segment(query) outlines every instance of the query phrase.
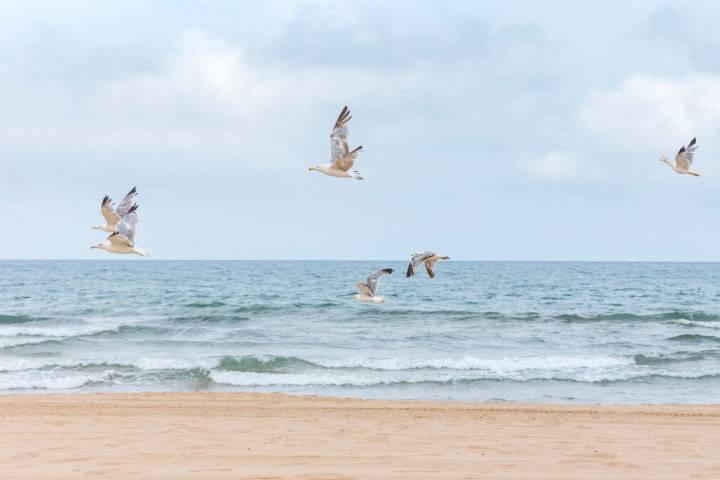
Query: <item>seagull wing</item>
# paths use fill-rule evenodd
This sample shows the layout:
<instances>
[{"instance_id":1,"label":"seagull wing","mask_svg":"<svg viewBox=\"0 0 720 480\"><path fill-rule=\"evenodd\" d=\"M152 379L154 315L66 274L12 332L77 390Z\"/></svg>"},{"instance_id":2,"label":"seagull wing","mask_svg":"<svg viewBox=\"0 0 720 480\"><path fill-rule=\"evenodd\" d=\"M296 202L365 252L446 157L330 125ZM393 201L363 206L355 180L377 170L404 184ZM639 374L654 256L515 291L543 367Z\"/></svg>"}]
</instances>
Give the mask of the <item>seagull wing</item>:
<instances>
[{"instance_id":1,"label":"seagull wing","mask_svg":"<svg viewBox=\"0 0 720 480\"><path fill-rule=\"evenodd\" d=\"M103 199L101 203L101 215L105 218L107 225L113 226L117 224L120 220L120 216L118 215L113 207L112 201L110 197L106 195Z\"/></svg>"},{"instance_id":2,"label":"seagull wing","mask_svg":"<svg viewBox=\"0 0 720 480\"><path fill-rule=\"evenodd\" d=\"M136 225L138 221L138 216L137 211L138 205L134 203L130 208L128 212L121 220L117 225L115 232L129 240L131 244L131 247L134 241L136 230Z\"/></svg>"},{"instance_id":3,"label":"seagull wing","mask_svg":"<svg viewBox=\"0 0 720 480\"><path fill-rule=\"evenodd\" d=\"M137 193L136 187L133 187L123 199L120 203L116 209L116 212L121 218L127 215L133 204L133 200Z\"/></svg>"},{"instance_id":4,"label":"seagull wing","mask_svg":"<svg viewBox=\"0 0 720 480\"><path fill-rule=\"evenodd\" d=\"M330 133L331 159L336 167L344 171L348 171L353 165L358 153L363 149L362 145L350 151L348 143L348 131L347 124L352 117L347 106L344 106L339 115Z\"/></svg>"},{"instance_id":5,"label":"seagull wing","mask_svg":"<svg viewBox=\"0 0 720 480\"><path fill-rule=\"evenodd\" d=\"M685 150L685 155L684 155L687 161L688 165L688 167L692 165L695 151L697 148L696 138L694 137L690 142Z\"/></svg>"},{"instance_id":6,"label":"seagull wing","mask_svg":"<svg viewBox=\"0 0 720 480\"><path fill-rule=\"evenodd\" d=\"M435 252L426 251L424 252L412 254L410 260L406 274L407 277L414 276L416 268L428 258L436 255Z\"/></svg>"},{"instance_id":7,"label":"seagull wing","mask_svg":"<svg viewBox=\"0 0 720 480\"><path fill-rule=\"evenodd\" d=\"M369 288L373 296L376 294L379 284L380 278L386 274L391 274L394 270L391 268L385 268L387 269L382 269L372 273L367 277L365 285Z\"/></svg>"},{"instance_id":8,"label":"seagull wing","mask_svg":"<svg viewBox=\"0 0 720 480\"><path fill-rule=\"evenodd\" d=\"M363 283L356 283L356 286L358 290L359 290L361 294L372 297L375 294L370 290L369 286Z\"/></svg>"},{"instance_id":9,"label":"seagull wing","mask_svg":"<svg viewBox=\"0 0 720 480\"><path fill-rule=\"evenodd\" d=\"M680 170L688 170L689 164L687 154L687 150L683 145L679 150L675 157L676 168Z\"/></svg>"},{"instance_id":10,"label":"seagull wing","mask_svg":"<svg viewBox=\"0 0 720 480\"><path fill-rule=\"evenodd\" d=\"M434 266L437 260L437 258L434 254L433 256L429 257L424 260L424 264L427 272L430 278L434 278L435 277Z\"/></svg>"},{"instance_id":11,"label":"seagull wing","mask_svg":"<svg viewBox=\"0 0 720 480\"><path fill-rule=\"evenodd\" d=\"M118 246L131 247L133 246L133 242L123 234L116 232L106 238L114 245Z\"/></svg>"}]
</instances>

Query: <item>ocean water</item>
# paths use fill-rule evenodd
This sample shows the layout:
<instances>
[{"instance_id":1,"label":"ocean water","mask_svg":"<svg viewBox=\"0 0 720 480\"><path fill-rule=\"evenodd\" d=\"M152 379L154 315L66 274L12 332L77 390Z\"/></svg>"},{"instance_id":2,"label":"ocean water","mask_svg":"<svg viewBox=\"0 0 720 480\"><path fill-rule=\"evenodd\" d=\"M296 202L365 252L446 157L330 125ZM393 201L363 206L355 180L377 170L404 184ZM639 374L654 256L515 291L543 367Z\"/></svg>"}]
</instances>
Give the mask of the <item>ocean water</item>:
<instances>
[{"instance_id":1,"label":"ocean water","mask_svg":"<svg viewBox=\"0 0 720 480\"><path fill-rule=\"evenodd\" d=\"M0 392L97 391L268 391L370 398L603 403L720 402L720 265L709 263L625 263L445 262L438 265L438 276L432 281L423 273L412 279L404 278L405 262L161 261L0 261ZM383 279L379 288L386 304L362 304L353 300L355 282L381 267L394 267L396 273Z\"/></svg>"}]
</instances>

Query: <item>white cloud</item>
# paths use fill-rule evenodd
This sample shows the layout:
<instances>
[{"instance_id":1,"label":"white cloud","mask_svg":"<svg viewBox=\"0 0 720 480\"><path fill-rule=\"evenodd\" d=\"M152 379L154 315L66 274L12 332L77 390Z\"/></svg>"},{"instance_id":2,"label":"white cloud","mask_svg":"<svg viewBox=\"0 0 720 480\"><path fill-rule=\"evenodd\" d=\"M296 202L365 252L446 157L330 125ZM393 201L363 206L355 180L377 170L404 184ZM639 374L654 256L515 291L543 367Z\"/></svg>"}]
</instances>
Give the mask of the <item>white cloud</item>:
<instances>
[{"instance_id":1,"label":"white cloud","mask_svg":"<svg viewBox=\"0 0 720 480\"><path fill-rule=\"evenodd\" d=\"M612 138L630 147L656 147L669 144L671 146L685 142L693 136L708 138L717 134L720 121L720 76L705 74L689 74L681 78L666 78L643 74L633 74L628 77L614 90L594 93L590 100L582 110L581 117L584 125L596 133Z\"/></svg>"},{"instance_id":2,"label":"white cloud","mask_svg":"<svg viewBox=\"0 0 720 480\"><path fill-rule=\"evenodd\" d=\"M283 134L292 130L292 122L312 108L317 112L327 103L335 107L343 102L343 98L364 91L371 82L366 75L343 68L276 69L255 67L247 60L242 49L202 31L188 31L181 35L174 49L154 65L112 80L78 88L63 83L61 95L33 95L25 84L19 87L16 103L8 96L7 108L15 108L18 112L30 109L33 114L9 115L0 127L0 139L4 144L35 148L73 148L115 151L139 150L145 152L181 151L185 153L210 153L215 152L256 154L261 151L266 155L282 153L294 137L283 138Z\"/></svg>"}]
</instances>

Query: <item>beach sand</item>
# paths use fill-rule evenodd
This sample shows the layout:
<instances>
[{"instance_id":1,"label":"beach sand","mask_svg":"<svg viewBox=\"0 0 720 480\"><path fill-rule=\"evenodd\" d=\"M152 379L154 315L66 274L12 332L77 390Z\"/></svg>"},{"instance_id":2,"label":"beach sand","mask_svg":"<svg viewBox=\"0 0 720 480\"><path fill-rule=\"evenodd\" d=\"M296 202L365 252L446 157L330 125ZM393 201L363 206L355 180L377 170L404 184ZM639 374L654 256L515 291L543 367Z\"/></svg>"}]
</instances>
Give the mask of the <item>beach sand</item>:
<instances>
[{"instance_id":1,"label":"beach sand","mask_svg":"<svg viewBox=\"0 0 720 480\"><path fill-rule=\"evenodd\" d=\"M483 404L444 402L381 401L261 394L223 393L156 393L148 394L49 394L0 396L0 479L65 479L69 478L142 479L192 478L197 479L366 479L685 479L720 479L720 406L695 405L655 406L594 406Z\"/></svg>"}]
</instances>

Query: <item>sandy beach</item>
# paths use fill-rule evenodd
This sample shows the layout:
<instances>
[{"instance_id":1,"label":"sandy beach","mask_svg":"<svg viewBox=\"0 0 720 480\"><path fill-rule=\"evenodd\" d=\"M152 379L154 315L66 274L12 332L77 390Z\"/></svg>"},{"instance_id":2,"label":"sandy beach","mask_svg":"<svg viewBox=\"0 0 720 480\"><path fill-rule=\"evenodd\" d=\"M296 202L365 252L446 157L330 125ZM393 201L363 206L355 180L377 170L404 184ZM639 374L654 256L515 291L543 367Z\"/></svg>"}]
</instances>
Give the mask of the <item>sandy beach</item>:
<instances>
[{"instance_id":1,"label":"sandy beach","mask_svg":"<svg viewBox=\"0 0 720 480\"><path fill-rule=\"evenodd\" d=\"M109 479L207 478L320 479L386 478L509 479L641 479L720 478L720 459L716 453L720 440L720 407L707 405L611 406L519 405L359 400L266 394L216 393L12 395L0 397L0 479L60 479L94 477Z\"/></svg>"}]
</instances>

